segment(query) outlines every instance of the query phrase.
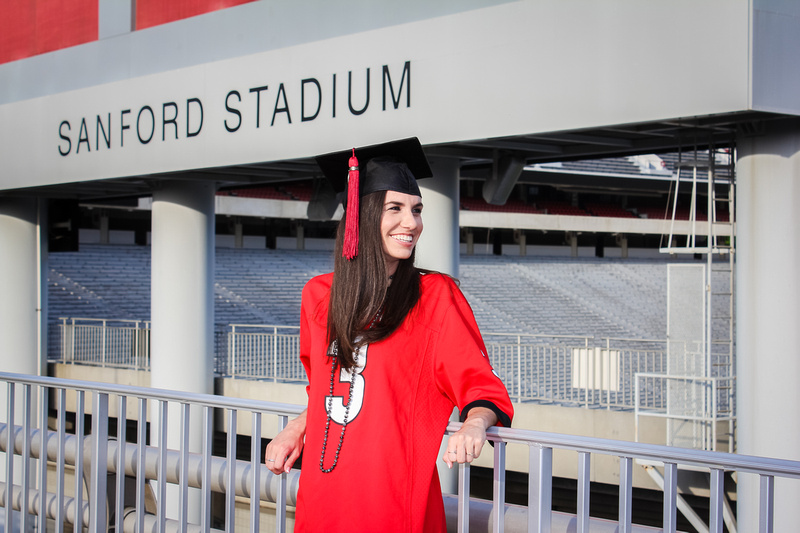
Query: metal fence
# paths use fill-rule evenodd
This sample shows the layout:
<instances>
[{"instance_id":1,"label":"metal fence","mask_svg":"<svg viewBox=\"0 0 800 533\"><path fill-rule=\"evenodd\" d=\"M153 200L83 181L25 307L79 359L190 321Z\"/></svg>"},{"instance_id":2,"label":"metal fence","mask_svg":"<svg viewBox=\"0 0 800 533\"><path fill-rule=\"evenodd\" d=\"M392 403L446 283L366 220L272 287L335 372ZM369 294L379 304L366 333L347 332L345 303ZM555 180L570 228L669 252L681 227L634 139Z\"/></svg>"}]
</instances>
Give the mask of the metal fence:
<instances>
[{"instance_id":1,"label":"metal fence","mask_svg":"<svg viewBox=\"0 0 800 533\"><path fill-rule=\"evenodd\" d=\"M287 507L295 503L298 471L276 477L263 466L260 446L251 446L250 460L236 460L238 422L249 422L252 434L261 435L262 424L272 423L279 429L303 407L192 393L4 373L0 373L0 383L6 391L6 411L0 413L0 452L5 471L0 490L0 505L5 506L5 532L14 530L12 509L19 511L20 529L27 532L36 523L41 532L52 519L60 532L69 523L79 530L85 525L91 533L103 531L209 531L213 526L235 532L237 508L250 516L239 529L259 533L264 512L274 515L274 532L287 531ZM493 443L493 501L469 499L469 465L460 465L457 496L445 495L445 511L459 533L494 531L545 533L572 531L586 533L637 532L657 530L632 524L634 466L639 463L660 468L663 479L663 532L676 532L679 495L677 484L679 468L709 473L708 531L723 533L724 473L735 472L739 479L755 475L759 481L759 533L772 533L775 513L775 478L800 479L800 462L497 427L488 429L487 436ZM590 475L593 458L607 455L620 461L618 523L590 519ZM576 515L553 512L553 453L573 452L578 462ZM529 459L528 506L505 505L507 446L527 446ZM227 437L224 455L211 454L215 420ZM135 424L134 435L126 434L128 422L145 420L149 409L157 432L148 445L146 424ZM200 514L195 523L189 518L190 489L198 490ZM211 493L218 493L224 502L217 524L212 524ZM110 416L116 411L116 440L110 438ZM85 482L80 474L68 485L65 474L68 469L85 475ZM75 426L67 431L68 411L75 413ZM201 443L188 438L200 425ZM447 433L458 431L460 423L449 423ZM180 438L170 444L167 427ZM89 432L82 421L90 413ZM273 512L261 502L275 503ZM152 505L144 505L149 493ZM225 415L215 419L214 410ZM47 479L53 469L56 479Z\"/></svg>"},{"instance_id":2,"label":"metal fence","mask_svg":"<svg viewBox=\"0 0 800 533\"><path fill-rule=\"evenodd\" d=\"M70 363L82 363L103 366L144 369L149 369L150 359L150 321L83 318L59 318L61 356L59 360Z\"/></svg>"},{"instance_id":3,"label":"metal fence","mask_svg":"<svg viewBox=\"0 0 800 533\"><path fill-rule=\"evenodd\" d=\"M636 374L666 374L667 344L666 340L605 338L581 336L531 335L511 333L484 333L489 359L514 400L545 402L573 406L632 409L637 405ZM232 324L215 332L215 373L220 376L290 382L305 382L306 376L299 358L299 327L292 326ZM63 362L144 369L149 368L149 322L64 318L59 323L61 353L51 354L51 359ZM656 407L665 402L664 389L655 386L646 391L637 391L647 407Z\"/></svg>"},{"instance_id":4,"label":"metal fence","mask_svg":"<svg viewBox=\"0 0 800 533\"><path fill-rule=\"evenodd\" d=\"M587 337L573 336L484 333L489 358L506 385L512 398L518 401L535 401L577 406L632 409L635 404L635 375L642 372L661 373L666 372L666 341L661 340Z\"/></svg>"},{"instance_id":5,"label":"metal fence","mask_svg":"<svg viewBox=\"0 0 800 533\"><path fill-rule=\"evenodd\" d=\"M241 377L279 381L306 381L306 374L299 360L299 326L279 326L231 324L227 333L227 350L222 358L225 362L223 374L233 377Z\"/></svg>"}]
</instances>

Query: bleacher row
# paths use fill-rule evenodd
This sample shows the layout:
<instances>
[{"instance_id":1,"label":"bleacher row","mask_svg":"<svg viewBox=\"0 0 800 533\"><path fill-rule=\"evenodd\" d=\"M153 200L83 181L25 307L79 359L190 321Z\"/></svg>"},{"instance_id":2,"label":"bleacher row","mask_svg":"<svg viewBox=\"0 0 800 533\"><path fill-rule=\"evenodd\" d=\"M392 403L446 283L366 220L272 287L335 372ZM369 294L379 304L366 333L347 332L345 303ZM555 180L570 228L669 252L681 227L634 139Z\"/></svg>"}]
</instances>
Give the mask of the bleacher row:
<instances>
[{"instance_id":1,"label":"bleacher row","mask_svg":"<svg viewBox=\"0 0 800 533\"><path fill-rule=\"evenodd\" d=\"M666 331L666 284L668 259L567 258L532 256L474 256L462 255L460 270L460 285L471 304L481 329L486 332L497 332L663 339ZM321 251L265 250L217 248L216 253L215 278L215 322L219 328L231 323L244 324L299 325L301 288L310 277L332 270L332 253ZM49 315L52 322L62 317L150 320L150 248L145 246L105 245L82 245L80 252L50 254Z\"/></svg>"}]
</instances>

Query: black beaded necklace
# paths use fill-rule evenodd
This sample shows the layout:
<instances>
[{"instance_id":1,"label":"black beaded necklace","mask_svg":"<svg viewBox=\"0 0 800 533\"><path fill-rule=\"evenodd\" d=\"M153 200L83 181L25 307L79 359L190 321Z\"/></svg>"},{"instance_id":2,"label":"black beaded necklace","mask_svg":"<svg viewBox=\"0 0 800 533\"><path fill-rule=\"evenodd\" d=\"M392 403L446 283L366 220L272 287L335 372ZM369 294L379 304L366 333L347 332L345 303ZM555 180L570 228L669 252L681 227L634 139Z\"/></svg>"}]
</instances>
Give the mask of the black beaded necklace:
<instances>
[{"instance_id":1,"label":"black beaded necklace","mask_svg":"<svg viewBox=\"0 0 800 533\"><path fill-rule=\"evenodd\" d=\"M331 347L330 355L332 359L332 363L330 379L329 394L326 407L326 421L319 465L321 472L326 473L332 472L336 467L342 446L348 421L351 402L357 373L354 368L358 366L359 350L354 351L354 367L351 371L351 376L347 401L344 416L342 422L342 427L337 447L332 465L328 468L324 468L324 462L330 427L334 387L335 377L335 372L338 365L338 341L334 340ZM370 323L367 329L371 329L381 318L383 311L383 307L381 307L375 317Z\"/></svg>"}]
</instances>

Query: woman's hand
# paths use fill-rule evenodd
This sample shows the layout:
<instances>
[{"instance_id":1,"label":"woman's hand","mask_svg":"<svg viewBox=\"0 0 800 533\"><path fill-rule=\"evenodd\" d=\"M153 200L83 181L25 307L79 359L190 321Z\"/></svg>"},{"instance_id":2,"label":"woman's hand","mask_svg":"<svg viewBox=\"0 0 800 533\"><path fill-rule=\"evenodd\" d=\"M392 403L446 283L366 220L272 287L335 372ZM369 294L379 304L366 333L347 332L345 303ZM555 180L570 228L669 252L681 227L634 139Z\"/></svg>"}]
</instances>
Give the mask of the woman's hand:
<instances>
[{"instance_id":1,"label":"woman's hand","mask_svg":"<svg viewBox=\"0 0 800 533\"><path fill-rule=\"evenodd\" d=\"M307 410L304 410L298 417L290 421L286 426L268 445L265 452L265 462L268 469L274 473L279 475L284 473L288 473L303 449L306 426L306 418Z\"/></svg>"},{"instance_id":2,"label":"woman's hand","mask_svg":"<svg viewBox=\"0 0 800 533\"><path fill-rule=\"evenodd\" d=\"M497 415L489 408L477 407L470 410L468 415L461 428L449 438L445 453L442 458L450 469L454 463L470 463L479 456L486 439L486 429L498 423Z\"/></svg>"}]
</instances>

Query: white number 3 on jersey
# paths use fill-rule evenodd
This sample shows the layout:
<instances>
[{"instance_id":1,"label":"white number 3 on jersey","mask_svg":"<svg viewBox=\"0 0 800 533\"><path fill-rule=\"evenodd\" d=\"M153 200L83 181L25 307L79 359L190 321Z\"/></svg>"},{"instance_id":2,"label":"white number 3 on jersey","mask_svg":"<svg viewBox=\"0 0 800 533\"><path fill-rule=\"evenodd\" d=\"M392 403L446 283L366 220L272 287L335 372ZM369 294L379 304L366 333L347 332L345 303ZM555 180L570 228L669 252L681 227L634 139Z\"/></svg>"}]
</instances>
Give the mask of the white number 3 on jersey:
<instances>
[{"instance_id":1,"label":"white number 3 on jersey","mask_svg":"<svg viewBox=\"0 0 800 533\"><path fill-rule=\"evenodd\" d=\"M368 345L364 345L359 349L357 366L350 370L344 369L340 369L339 382L349 385L353 376L352 372L355 372L355 376L352 389L352 395L349 401L349 411L347 415L347 423L352 422L358 415L362 407L364 398L365 386L365 381L362 374L367 362L367 353ZM332 420L341 425L345 425L345 398L341 396L326 396L325 405L328 412Z\"/></svg>"}]
</instances>

